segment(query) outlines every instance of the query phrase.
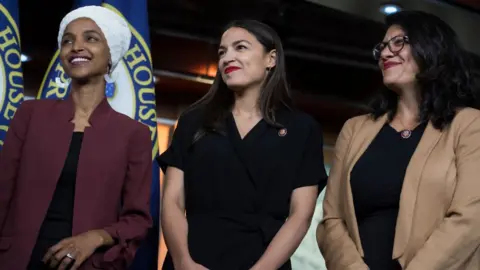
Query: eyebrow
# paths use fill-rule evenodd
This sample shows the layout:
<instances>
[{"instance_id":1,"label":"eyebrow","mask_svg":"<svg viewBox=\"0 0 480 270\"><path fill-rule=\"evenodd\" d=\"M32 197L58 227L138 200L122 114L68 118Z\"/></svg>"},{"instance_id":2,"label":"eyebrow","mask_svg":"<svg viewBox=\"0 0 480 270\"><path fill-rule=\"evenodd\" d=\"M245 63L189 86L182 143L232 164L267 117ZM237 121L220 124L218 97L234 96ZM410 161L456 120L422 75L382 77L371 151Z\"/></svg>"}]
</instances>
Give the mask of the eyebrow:
<instances>
[{"instance_id":1,"label":"eyebrow","mask_svg":"<svg viewBox=\"0 0 480 270\"><path fill-rule=\"evenodd\" d=\"M243 42L248 43L250 46L251 44L252 43L247 40L241 39L243 40L239 40L235 41L232 43L234 46L239 44ZM222 45L221 46L220 44L219 49L223 49L226 47Z\"/></svg>"}]
</instances>

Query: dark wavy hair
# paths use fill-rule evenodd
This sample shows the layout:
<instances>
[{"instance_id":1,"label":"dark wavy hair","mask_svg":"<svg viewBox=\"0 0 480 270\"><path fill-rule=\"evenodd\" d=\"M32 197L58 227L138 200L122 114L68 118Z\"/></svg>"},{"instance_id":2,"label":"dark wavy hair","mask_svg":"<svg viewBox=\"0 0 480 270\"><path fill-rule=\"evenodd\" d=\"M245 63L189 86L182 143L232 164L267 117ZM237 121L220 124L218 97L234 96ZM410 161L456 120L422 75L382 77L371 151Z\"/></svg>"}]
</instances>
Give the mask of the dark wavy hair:
<instances>
[{"instance_id":1,"label":"dark wavy hair","mask_svg":"<svg viewBox=\"0 0 480 270\"><path fill-rule=\"evenodd\" d=\"M419 68L416 78L421 90L421 99L418 118L422 122L431 121L434 127L438 129L443 129L452 122L458 108L468 107L479 108L477 81L474 75L472 62L468 54L462 47L454 30L447 24L436 16L421 11L403 11L386 16L386 28L396 24L401 27L409 38L409 42L413 56ZM387 112L391 122L397 110L398 94L384 86L379 95L371 104L372 115L376 120Z\"/></svg>"},{"instance_id":2,"label":"dark wavy hair","mask_svg":"<svg viewBox=\"0 0 480 270\"><path fill-rule=\"evenodd\" d=\"M275 121L275 113L277 109L285 108L292 110L293 106L287 81L284 49L279 36L271 27L261 22L254 20L235 20L226 25L222 32L222 34L232 27L236 27L244 29L250 33L263 45L265 52L276 50L276 64L270 71L262 88L259 99L259 106L263 119L270 125L280 128L283 126ZM222 130L226 118L231 111L234 101L234 92L228 88L221 76L221 71L218 70L213 83L208 92L199 100L192 105L187 111L200 107L203 111L203 128L195 136L194 141L196 141L208 131L217 130Z\"/></svg>"}]
</instances>

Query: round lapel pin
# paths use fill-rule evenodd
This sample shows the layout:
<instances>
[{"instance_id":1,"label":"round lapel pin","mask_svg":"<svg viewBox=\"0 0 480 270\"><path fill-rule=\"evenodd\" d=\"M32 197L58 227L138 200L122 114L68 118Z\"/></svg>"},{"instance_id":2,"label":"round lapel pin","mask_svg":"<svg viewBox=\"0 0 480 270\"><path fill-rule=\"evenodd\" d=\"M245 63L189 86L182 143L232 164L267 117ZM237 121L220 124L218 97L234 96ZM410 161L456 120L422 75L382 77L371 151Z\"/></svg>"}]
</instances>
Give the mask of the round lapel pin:
<instances>
[{"instance_id":1,"label":"round lapel pin","mask_svg":"<svg viewBox=\"0 0 480 270\"><path fill-rule=\"evenodd\" d=\"M287 135L287 129L285 128L283 128L278 131L278 135L281 137L283 137Z\"/></svg>"}]
</instances>

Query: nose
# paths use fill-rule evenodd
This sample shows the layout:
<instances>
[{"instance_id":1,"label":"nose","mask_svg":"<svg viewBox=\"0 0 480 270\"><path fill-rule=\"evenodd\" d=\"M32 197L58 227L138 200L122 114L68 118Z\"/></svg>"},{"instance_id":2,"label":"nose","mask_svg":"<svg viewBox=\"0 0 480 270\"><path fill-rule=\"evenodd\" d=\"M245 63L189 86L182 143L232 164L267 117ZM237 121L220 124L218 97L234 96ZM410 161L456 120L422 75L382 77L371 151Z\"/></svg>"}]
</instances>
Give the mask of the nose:
<instances>
[{"instance_id":1,"label":"nose","mask_svg":"<svg viewBox=\"0 0 480 270\"><path fill-rule=\"evenodd\" d=\"M235 53L231 50L226 50L221 60L221 63L223 67L224 67L228 65L232 62L234 61L235 57Z\"/></svg>"},{"instance_id":2,"label":"nose","mask_svg":"<svg viewBox=\"0 0 480 270\"><path fill-rule=\"evenodd\" d=\"M84 49L84 42L82 40L78 40L78 39L74 41L72 45L72 51L76 52L83 51Z\"/></svg>"},{"instance_id":3,"label":"nose","mask_svg":"<svg viewBox=\"0 0 480 270\"><path fill-rule=\"evenodd\" d=\"M390 50L388 47L389 46L385 46L381 52L380 53L380 58L386 60L384 59L389 59L393 57L394 55Z\"/></svg>"}]
</instances>

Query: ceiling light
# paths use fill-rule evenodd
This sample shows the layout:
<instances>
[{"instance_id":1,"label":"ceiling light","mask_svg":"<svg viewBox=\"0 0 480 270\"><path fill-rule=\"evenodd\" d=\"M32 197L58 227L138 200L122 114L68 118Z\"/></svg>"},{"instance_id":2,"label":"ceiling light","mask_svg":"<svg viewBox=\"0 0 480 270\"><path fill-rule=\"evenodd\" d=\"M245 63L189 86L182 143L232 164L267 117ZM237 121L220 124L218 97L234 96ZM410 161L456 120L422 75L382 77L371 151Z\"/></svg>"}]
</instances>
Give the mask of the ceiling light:
<instances>
[{"instance_id":1,"label":"ceiling light","mask_svg":"<svg viewBox=\"0 0 480 270\"><path fill-rule=\"evenodd\" d=\"M385 4L380 7L380 12L382 12L384 14L389 15L397 12L401 10L400 6L393 4Z\"/></svg>"}]
</instances>

